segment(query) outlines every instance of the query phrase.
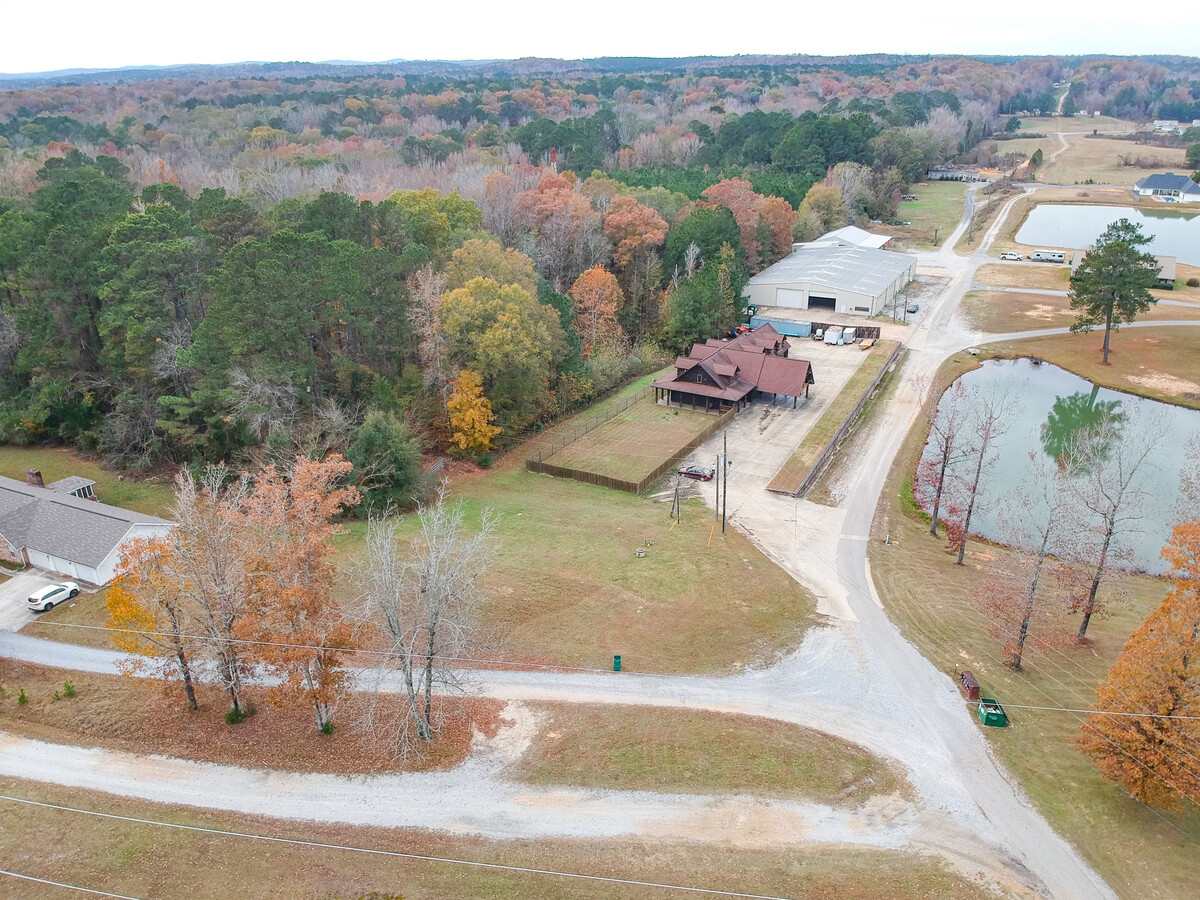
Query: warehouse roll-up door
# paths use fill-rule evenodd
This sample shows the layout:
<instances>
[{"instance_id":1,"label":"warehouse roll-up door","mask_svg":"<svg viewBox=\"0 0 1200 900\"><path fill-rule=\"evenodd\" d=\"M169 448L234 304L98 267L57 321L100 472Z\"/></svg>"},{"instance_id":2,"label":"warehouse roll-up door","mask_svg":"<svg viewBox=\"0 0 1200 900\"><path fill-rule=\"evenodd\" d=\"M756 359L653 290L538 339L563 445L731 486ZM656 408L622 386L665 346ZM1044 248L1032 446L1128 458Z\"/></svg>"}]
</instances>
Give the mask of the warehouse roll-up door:
<instances>
[{"instance_id":1,"label":"warehouse roll-up door","mask_svg":"<svg viewBox=\"0 0 1200 900\"><path fill-rule=\"evenodd\" d=\"M832 297L826 297L809 295L809 309L819 309L836 310L836 298Z\"/></svg>"},{"instance_id":2,"label":"warehouse roll-up door","mask_svg":"<svg viewBox=\"0 0 1200 900\"><path fill-rule=\"evenodd\" d=\"M778 288L776 292L776 305L783 307L798 309L802 309L806 308L805 292L801 290L782 288Z\"/></svg>"}]
</instances>

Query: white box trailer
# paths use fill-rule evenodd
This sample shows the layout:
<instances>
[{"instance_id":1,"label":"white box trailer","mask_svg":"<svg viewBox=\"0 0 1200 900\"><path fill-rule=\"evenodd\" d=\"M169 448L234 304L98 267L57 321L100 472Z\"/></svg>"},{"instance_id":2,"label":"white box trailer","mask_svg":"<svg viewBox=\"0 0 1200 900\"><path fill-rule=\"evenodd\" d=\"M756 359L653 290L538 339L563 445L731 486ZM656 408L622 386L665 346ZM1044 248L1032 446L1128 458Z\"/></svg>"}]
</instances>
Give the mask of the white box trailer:
<instances>
[{"instance_id":1,"label":"white box trailer","mask_svg":"<svg viewBox=\"0 0 1200 900\"><path fill-rule=\"evenodd\" d=\"M856 335L856 329L852 327L843 328L842 341L843 344L853 344L857 338Z\"/></svg>"},{"instance_id":2,"label":"white box trailer","mask_svg":"<svg viewBox=\"0 0 1200 900\"><path fill-rule=\"evenodd\" d=\"M839 327L830 327L825 331L824 343L830 345L837 345L841 343L841 339L842 329Z\"/></svg>"}]
</instances>

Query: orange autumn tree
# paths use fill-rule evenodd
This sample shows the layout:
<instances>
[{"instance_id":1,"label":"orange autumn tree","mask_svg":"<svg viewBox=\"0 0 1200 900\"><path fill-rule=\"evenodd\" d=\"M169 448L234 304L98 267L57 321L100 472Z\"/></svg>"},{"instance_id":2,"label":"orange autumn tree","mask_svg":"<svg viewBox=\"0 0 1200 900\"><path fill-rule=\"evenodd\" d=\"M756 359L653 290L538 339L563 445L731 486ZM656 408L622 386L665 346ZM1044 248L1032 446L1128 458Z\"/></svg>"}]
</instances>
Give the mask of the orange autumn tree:
<instances>
[{"instance_id":1,"label":"orange autumn tree","mask_svg":"<svg viewBox=\"0 0 1200 900\"><path fill-rule=\"evenodd\" d=\"M654 287L661 279L661 261L655 251L663 245L668 229L667 223L658 212L626 194L616 194L608 204L604 221L604 231L616 244L611 257L617 269L618 280L634 315L626 319L641 331L651 325L652 301Z\"/></svg>"},{"instance_id":2,"label":"orange autumn tree","mask_svg":"<svg viewBox=\"0 0 1200 900\"><path fill-rule=\"evenodd\" d=\"M1173 589L1130 638L1099 690L1095 712L1083 725L1076 744L1091 757L1105 778L1122 784L1137 800L1169 810L1179 810L1182 800L1200 803L1200 685L1200 521L1175 526L1173 537L1161 555L1172 564Z\"/></svg>"},{"instance_id":3,"label":"orange autumn tree","mask_svg":"<svg viewBox=\"0 0 1200 900\"><path fill-rule=\"evenodd\" d=\"M257 477L241 513L250 548L247 559L251 599L242 631L255 642L256 655L283 680L271 693L277 703L295 699L312 705L318 730L332 732L331 708L343 687L346 675L341 664L341 652L356 647L355 636L331 593L337 572L330 560L335 517L358 503L359 493L355 488L340 486L354 466L336 453L319 462L300 455L286 471L268 465Z\"/></svg>"},{"instance_id":4,"label":"orange autumn tree","mask_svg":"<svg viewBox=\"0 0 1200 900\"><path fill-rule=\"evenodd\" d=\"M464 452L471 454L482 454L490 449L492 439L502 431L500 427L490 424L495 418L490 401L483 395L481 374L470 370L462 370L458 379L450 383L453 390L447 405L450 421L452 443Z\"/></svg>"},{"instance_id":5,"label":"orange autumn tree","mask_svg":"<svg viewBox=\"0 0 1200 900\"><path fill-rule=\"evenodd\" d=\"M575 310L575 326L582 340L585 358L590 356L597 348L617 352L626 345L626 338L617 317L624 305L625 297L615 276L602 266L598 265L583 272L576 280L568 292L574 302Z\"/></svg>"},{"instance_id":6,"label":"orange autumn tree","mask_svg":"<svg viewBox=\"0 0 1200 900\"><path fill-rule=\"evenodd\" d=\"M741 178L724 179L701 193L702 203L711 208L723 206L729 209L739 226L741 242L746 254L747 262L752 272L757 272L791 252L792 228L797 215L788 202L780 198L764 196L755 192L750 182Z\"/></svg>"},{"instance_id":7,"label":"orange autumn tree","mask_svg":"<svg viewBox=\"0 0 1200 900\"><path fill-rule=\"evenodd\" d=\"M162 538L130 540L123 548L118 577L106 590L105 605L109 618L106 627L116 631L111 640L117 647L129 654L148 657L168 656L173 658L183 684L189 708L198 709L191 669L192 664L186 610L173 582L170 540ZM128 668L135 671L139 666L132 664Z\"/></svg>"}]
</instances>

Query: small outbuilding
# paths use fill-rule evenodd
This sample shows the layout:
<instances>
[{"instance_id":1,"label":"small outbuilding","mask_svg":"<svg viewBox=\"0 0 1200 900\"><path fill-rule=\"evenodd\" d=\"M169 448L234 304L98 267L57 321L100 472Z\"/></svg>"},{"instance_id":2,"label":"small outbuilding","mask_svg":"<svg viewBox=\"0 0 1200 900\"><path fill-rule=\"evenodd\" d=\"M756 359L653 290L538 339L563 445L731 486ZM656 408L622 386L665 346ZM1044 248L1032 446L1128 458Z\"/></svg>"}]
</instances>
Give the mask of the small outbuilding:
<instances>
[{"instance_id":1,"label":"small outbuilding","mask_svg":"<svg viewBox=\"0 0 1200 900\"><path fill-rule=\"evenodd\" d=\"M818 244L835 243L842 246L861 247L872 249L886 249L893 240L892 236L875 234L854 226L847 226L826 233L811 243ZM804 245L793 245L795 247Z\"/></svg>"},{"instance_id":2,"label":"small outbuilding","mask_svg":"<svg viewBox=\"0 0 1200 900\"><path fill-rule=\"evenodd\" d=\"M25 482L0 475L0 558L41 568L96 585L105 585L114 578L123 547L132 539L165 536L175 524L167 520L102 503L95 498L94 482L75 476L47 485L43 485L40 471L27 470Z\"/></svg>"},{"instance_id":3,"label":"small outbuilding","mask_svg":"<svg viewBox=\"0 0 1200 900\"><path fill-rule=\"evenodd\" d=\"M1172 289L1177 278L1177 257L1160 255L1155 257L1159 265L1158 280L1158 287ZM1070 262L1070 272L1073 277L1088 253L1093 249L1093 245L1089 245L1084 248L1073 250Z\"/></svg>"},{"instance_id":4,"label":"small outbuilding","mask_svg":"<svg viewBox=\"0 0 1200 900\"><path fill-rule=\"evenodd\" d=\"M867 317L877 315L895 304L897 296L915 276L916 258L909 255L865 247L839 245L822 241L809 245L799 245L786 257L750 279L747 290L748 301L751 305L822 311Z\"/></svg>"}]
</instances>

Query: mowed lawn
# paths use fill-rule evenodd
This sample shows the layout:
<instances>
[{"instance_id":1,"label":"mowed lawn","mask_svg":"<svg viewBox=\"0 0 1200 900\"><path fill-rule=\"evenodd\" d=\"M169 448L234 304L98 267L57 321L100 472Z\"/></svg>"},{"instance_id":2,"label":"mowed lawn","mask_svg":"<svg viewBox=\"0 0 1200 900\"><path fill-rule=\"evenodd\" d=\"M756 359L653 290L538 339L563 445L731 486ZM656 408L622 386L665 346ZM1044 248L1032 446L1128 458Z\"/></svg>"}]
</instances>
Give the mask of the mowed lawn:
<instances>
[{"instance_id":1,"label":"mowed lawn","mask_svg":"<svg viewBox=\"0 0 1200 900\"><path fill-rule=\"evenodd\" d=\"M902 202L897 211L897 218L912 222L909 226L885 226L876 230L896 236L898 245L904 247L930 249L941 245L959 223L964 209L967 184L946 180L913 184L908 191L918 197L916 201Z\"/></svg>"},{"instance_id":2,"label":"mowed lawn","mask_svg":"<svg viewBox=\"0 0 1200 900\"><path fill-rule=\"evenodd\" d=\"M1200 857L1194 841L1200 837L1200 811L1161 815L1132 800L1123 790L1102 780L1090 759L1076 752L1071 742L1083 717L1075 713L1016 708L1020 706L1087 708L1095 699L1095 691L1129 635L1169 589L1166 580L1131 576L1119 578L1130 599L1111 617L1094 621L1089 629L1090 646L1027 647L1023 671L1011 670L975 601L986 589L982 566L1003 549L971 543L964 566L957 566L942 534L935 538L913 507L909 486L926 433L919 424L909 434L890 473L872 531L869 551L872 574L887 612L900 629L949 680L954 678L956 664L975 673L985 693L1008 705L1011 727L983 729L1001 760L1053 826L1073 844L1122 897L1192 898L1200 881ZM973 358L960 353L947 362L943 372L949 378L975 364ZM1028 352L1049 358L1049 346L1033 347Z\"/></svg>"},{"instance_id":3,"label":"mowed lawn","mask_svg":"<svg viewBox=\"0 0 1200 900\"><path fill-rule=\"evenodd\" d=\"M682 522L670 519L670 505L571 480L504 468L451 482L451 498L464 500L469 521L475 522L485 505L500 515L496 561L482 580L489 596L478 617L493 640L480 654L493 658L611 669L614 654L622 655L625 670L666 673L722 673L771 662L780 653L794 649L815 619L815 598L733 529L723 538L710 511L696 501L686 502ZM335 540L339 566L353 570L362 547L365 525L356 522ZM406 518L404 534L414 533L416 516Z\"/></svg>"},{"instance_id":4,"label":"mowed lawn","mask_svg":"<svg viewBox=\"0 0 1200 900\"><path fill-rule=\"evenodd\" d=\"M901 768L850 742L797 725L753 717L699 710L613 705L545 704L538 707L547 717L531 747L511 772L518 780L540 785L569 785L595 788L702 794L750 794L757 797L781 797L806 800L843 807L857 807L874 797L908 793L909 789Z\"/></svg>"},{"instance_id":5,"label":"mowed lawn","mask_svg":"<svg viewBox=\"0 0 1200 900\"><path fill-rule=\"evenodd\" d=\"M96 496L101 502L156 516L167 516L174 499L173 487L167 480L145 479L132 476L120 476L101 467L98 462L64 448L0 446L0 474L24 482L26 468L39 469L46 484L74 474L94 480Z\"/></svg>"},{"instance_id":6,"label":"mowed lawn","mask_svg":"<svg viewBox=\"0 0 1200 900\"><path fill-rule=\"evenodd\" d=\"M1076 320L1076 313L1071 310L1068 297L1041 294L998 291L976 290L965 295L961 308L972 328L994 334L1069 326ZM1139 317L1138 321L1165 321L1200 320L1200 306L1157 305L1152 307ZM1139 334L1140 328L1121 333L1115 340Z\"/></svg>"},{"instance_id":7,"label":"mowed lawn","mask_svg":"<svg viewBox=\"0 0 1200 900\"><path fill-rule=\"evenodd\" d=\"M544 460L548 464L634 482L651 475L660 464L686 445L713 423L714 414L657 405L651 397L633 404L626 410Z\"/></svg>"}]
</instances>

